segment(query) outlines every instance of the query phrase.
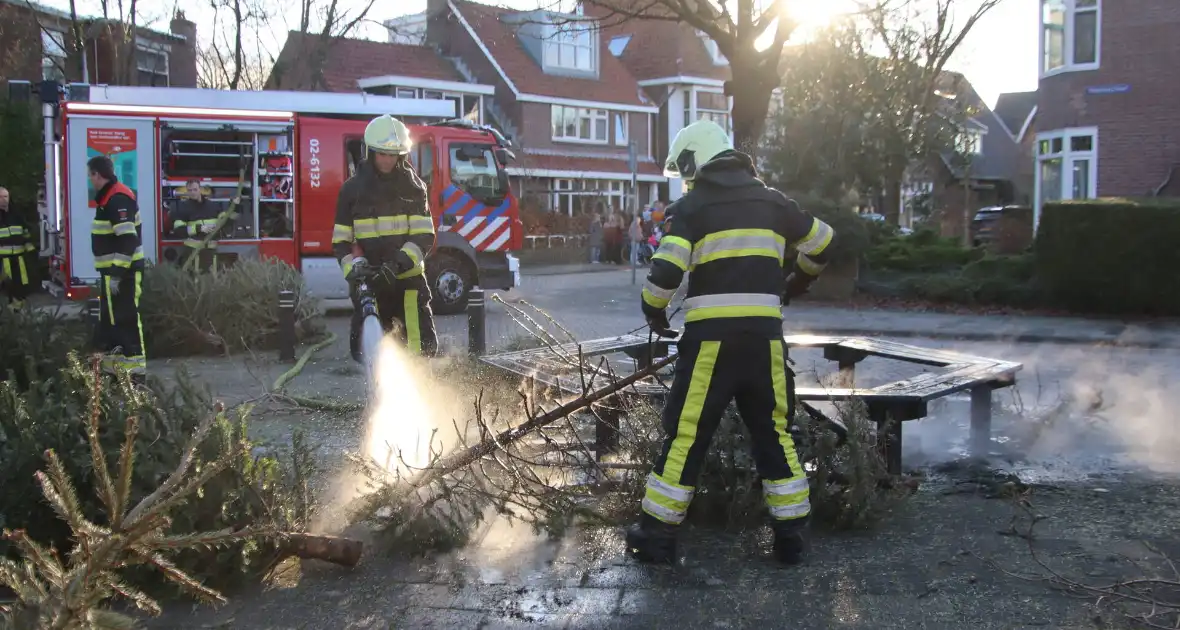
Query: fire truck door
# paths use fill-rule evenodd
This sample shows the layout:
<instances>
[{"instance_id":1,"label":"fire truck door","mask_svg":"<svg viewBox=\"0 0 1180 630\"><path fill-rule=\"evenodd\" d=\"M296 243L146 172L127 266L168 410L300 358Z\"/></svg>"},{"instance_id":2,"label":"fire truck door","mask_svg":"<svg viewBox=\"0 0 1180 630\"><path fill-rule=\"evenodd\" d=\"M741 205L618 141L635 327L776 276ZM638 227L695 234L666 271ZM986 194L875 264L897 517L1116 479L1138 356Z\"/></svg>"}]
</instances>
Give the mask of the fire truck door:
<instances>
[{"instance_id":1,"label":"fire truck door","mask_svg":"<svg viewBox=\"0 0 1180 630\"><path fill-rule=\"evenodd\" d=\"M68 134L69 162L68 179L69 240L69 275L89 284L98 279L91 247L91 228L95 210L94 191L90 185L86 163L92 156L105 155L112 159L116 176L136 194L140 214L143 252L148 260L156 260L157 244L158 198L159 190L156 175L156 135L155 120L147 118L130 118L71 116Z\"/></svg>"}]
</instances>

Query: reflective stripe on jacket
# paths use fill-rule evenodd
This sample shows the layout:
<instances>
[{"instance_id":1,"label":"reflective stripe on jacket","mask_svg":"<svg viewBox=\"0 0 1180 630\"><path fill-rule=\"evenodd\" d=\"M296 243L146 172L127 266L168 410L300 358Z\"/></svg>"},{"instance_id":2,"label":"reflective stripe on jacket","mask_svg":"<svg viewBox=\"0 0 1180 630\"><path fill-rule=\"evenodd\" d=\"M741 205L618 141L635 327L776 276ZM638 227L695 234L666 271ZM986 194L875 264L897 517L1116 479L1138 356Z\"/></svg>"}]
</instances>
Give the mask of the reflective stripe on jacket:
<instances>
[{"instance_id":1,"label":"reflective stripe on jacket","mask_svg":"<svg viewBox=\"0 0 1180 630\"><path fill-rule=\"evenodd\" d=\"M139 213L134 193L119 181L106 184L96 195L97 206L91 228L92 246L96 269L102 274L120 276L144 269L144 254L141 243Z\"/></svg>"},{"instance_id":2,"label":"reflective stripe on jacket","mask_svg":"<svg viewBox=\"0 0 1180 630\"><path fill-rule=\"evenodd\" d=\"M680 285L685 273L690 274L684 306L686 329L704 337L723 336L734 333L752 333L774 338L782 335L781 308L785 278L792 273L818 274L827 262L829 245L835 233L828 225L806 213L796 203L756 178L748 156L732 151L703 166L691 190L669 208L670 230L661 240L642 293L643 309L650 316L664 310ZM787 258L791 249L798 253L793 262Z\"/></svg>"},{"instance_id":3,"label":"reflective stripe on jacket","mask_svg":"<svg viewBox=\"0 0 1180 630\"><path fill-rule=\"evenodd\" d=\"M399 279L421 275L425 272L424 260L435 245L435 229L428 202L426 185L414 172L408 160L404 160L391 174L378 173L370 158L363 163L356 174L342 186L338 198L332 242L334 251L346 276L351 271L354 255L352 246L354 242L371 265L395 265L398 252L404 252L413 263L413 268L398 275Z\"/></svg>"}]
</instances>

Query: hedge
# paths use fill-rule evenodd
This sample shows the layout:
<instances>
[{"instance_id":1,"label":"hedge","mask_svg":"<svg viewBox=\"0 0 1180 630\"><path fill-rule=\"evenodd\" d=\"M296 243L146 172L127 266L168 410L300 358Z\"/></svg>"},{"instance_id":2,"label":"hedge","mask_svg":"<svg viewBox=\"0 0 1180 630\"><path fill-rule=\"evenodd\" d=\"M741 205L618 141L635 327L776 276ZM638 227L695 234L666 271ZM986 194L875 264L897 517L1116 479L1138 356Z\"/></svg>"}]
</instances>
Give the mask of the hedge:
<instances>
[{"instance_id":1,"label":"hedge","mask_svg":"<svg viewBox=\"0 0 1180 630\"><path fill-rule=\"evenodd\" d=\"M1035 245L1037 276L1055 304L1074 311L1119 314L1178 315L1180 311L1180 199L1107 199L1050 203L1044 206Z\"/></svg>"}]
</instances>

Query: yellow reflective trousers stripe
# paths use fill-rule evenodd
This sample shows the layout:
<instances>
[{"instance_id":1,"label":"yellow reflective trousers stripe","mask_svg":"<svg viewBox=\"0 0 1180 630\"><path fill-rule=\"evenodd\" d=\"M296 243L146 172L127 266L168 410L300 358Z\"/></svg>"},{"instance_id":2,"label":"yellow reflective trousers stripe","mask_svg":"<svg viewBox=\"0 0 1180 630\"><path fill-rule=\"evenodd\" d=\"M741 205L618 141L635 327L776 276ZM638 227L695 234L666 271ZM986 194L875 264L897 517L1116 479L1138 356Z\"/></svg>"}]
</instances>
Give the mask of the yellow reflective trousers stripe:
<instances>
[{"instance_id":1,"label":"yellow reflective trousers stripe","mask_svg":"<svg viewBox=\"0 0 1180 630\"><path fill-rule=\"evenodd\" d=\"M29 281L27 269L25 261L23 257L16 257L17 263L16 274L11 263L13 258L3 258L2 263L4 274L9 278L15 281L19 275L19 283L22 285L28 285Z\"/></svg>"},{"instance_id":2,"label":"yellow reflective trousers stripe","mask_svg":"<svg viewBox=\"0 0 1180 630\"><path fill-rule=\"evenodd\" d=\"M414 354L421 354L421 335L419 319L418 302L418 291L414 289L405 291L403 304L408 346L409 351Z\"/></svg>"},{"instance_id":3,"label":"yellow reflective trousers stripe","mask_svg":"<svg viewBox=\"0 0 1180 630\"><path fill-rule=\"evenodd\" d=\"M791 407L788 395L784 353L782 340L770 340L771 373L775 399L775 404L772 417L775 433L782 448L792 475L788 480L764 480L764 496L772 517L777 520L787 520L801 518L809 514L809 489L805 472L800 464L795 444L789 430L791 415L795 412Z\"/></svg>"},{"instance_id":4,"label":"yellow reflective trousers stripe","mask_svg":"<svg viewBox=\"0 0 1180 630\"><path fill-rule=\"evenodd\" d=\"M675 484L680 480L687 460L689 450L696 439L698 425L713 376L721 341L704 341L694 364L690 383L677 424L677 434L672 443L661 477L666 480L672 480Z\"/></svg>"}]
</instances>

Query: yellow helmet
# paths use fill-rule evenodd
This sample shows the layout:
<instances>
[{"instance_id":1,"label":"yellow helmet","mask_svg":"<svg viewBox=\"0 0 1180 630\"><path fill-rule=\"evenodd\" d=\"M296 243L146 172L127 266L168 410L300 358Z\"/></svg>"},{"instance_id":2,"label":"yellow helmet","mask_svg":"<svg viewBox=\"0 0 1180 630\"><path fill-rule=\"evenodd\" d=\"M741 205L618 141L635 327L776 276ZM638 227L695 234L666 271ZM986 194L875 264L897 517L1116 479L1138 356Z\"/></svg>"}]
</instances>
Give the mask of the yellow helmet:
<instances>
[{"instance_id":1,"label":"yellow helmet","mask_svg":"<svg viewBox=\"0 0 1180 630\"><path fill-rule=\"evenodd\" d=\"M727 132L718 124L710 120L700 120L685 127L679 131L672 142L664 168L664 174L669 177L678 178L688 181L695 179L700 169L718 155L734 148Z\"/></svg>"},{"instance_id":2,"label":"yellow helmet","mask_svg":"<svg viewBox=\"0 0 1180 630\"><path fill-rule=\"evenodd\" d=\"M367 126L364 133L364 141L369 150L381 153L396 155L404 155L410 152L412 145L409 131L405 124L389 115L382 115L372 120Z\"/></svg>"}]
</instances>

